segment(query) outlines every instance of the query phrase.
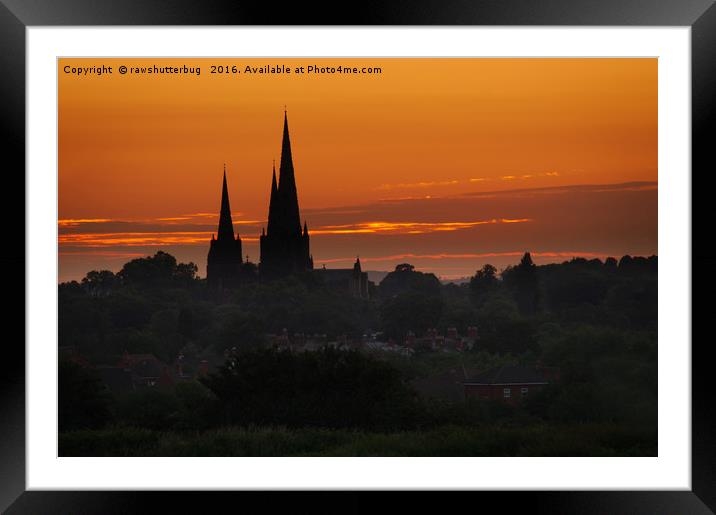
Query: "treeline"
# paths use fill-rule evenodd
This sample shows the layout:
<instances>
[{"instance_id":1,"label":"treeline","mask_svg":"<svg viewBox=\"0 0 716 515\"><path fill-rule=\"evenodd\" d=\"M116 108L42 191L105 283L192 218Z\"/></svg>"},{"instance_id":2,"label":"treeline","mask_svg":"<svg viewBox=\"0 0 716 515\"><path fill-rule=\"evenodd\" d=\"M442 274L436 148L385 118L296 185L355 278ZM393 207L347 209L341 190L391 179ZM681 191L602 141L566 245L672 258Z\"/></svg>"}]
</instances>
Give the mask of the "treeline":
<instances>
[{"instance_id":1,"label":"treeline","mask_svg":"<svg viewBox=\"0 0 716 515\"><path fill-rule=\"evenodd\" d=\"M657 307L657 257L596 260L575 259L561 264L535 266L527 253L520 263L499 273L489 264L478 270L467 285L441 285L435 275L418 272L409 264L400 265L378 285L370 302L325 287L317 275L309 274L266 283L255 281L217 298L196 275L197 265L179 263L170 255L159 251L155 256L131 260L116 275L109 271L91 271L82 281L59 284L59 345L71 345L95 361L127 351L131 353L150 352L165 360L172 360L182 348L190 344L192 352L221 352L224 348L261 346L267 334L280 332L327 335L330 339L343 334L357 339L367 332L382 332L386 338L401 343L410 330L419 336L432 327L443 333L451 326L464 334L468 326L478 326L481 348L490 352L513 353L536 351L536 326L548 320L566 324L590 324L638 330L655 330Z\"/></svg>"}]
</instances>

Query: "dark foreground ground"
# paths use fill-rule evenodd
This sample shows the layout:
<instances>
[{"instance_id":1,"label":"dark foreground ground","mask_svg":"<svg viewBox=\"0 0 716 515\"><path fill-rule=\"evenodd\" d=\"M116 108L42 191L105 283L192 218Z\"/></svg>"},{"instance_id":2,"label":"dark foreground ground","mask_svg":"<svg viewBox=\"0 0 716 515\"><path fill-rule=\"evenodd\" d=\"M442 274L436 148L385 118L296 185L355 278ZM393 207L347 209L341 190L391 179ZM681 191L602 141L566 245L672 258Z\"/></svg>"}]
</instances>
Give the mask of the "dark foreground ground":
<instances>
[{"instance_id":1,"label":"dark foreground ground","mask_svg":"<svg viewBox=\"0 0 716 515\"><path fill-rule=\"evenodd\" d=\"M228 428L204 431L180 432L155 431L146 429L119 428L61 433L59 439L59 456L657 456L657 441L655 432L646 429L622 428L606 424L586 424L575 426L534 425L527 427L482 426L478 427L447 426L426 431L414 431L384 434L358 431L311 429L291 430L283 428Z\"/></svg>"}]
</instances>

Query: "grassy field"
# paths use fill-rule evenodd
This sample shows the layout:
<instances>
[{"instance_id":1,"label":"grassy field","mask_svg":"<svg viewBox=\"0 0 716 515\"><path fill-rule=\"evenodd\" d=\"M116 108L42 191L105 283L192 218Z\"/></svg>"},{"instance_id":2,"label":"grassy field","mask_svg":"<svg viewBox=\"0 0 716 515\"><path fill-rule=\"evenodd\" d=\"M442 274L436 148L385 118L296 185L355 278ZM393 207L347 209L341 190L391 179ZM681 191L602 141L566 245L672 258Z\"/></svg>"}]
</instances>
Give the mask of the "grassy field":
<instances>
[{"instance_id":1,"label":"grassy field","mask_svg":"<svg viewBox=\"0 0 716 515\"><path fill-rule=\"evenodd\" d=\"M197 432L167 432L121 427L101 430L61 433L59 437L59 456L657 456L657 440L655 431L602 424L589 424L574 426L559 426L537 425L526 427L503 427L495 426L473 427L447 426L429 430L384 434L342 430L266 428L228 428Z\"/></svg>"}]
</instances>

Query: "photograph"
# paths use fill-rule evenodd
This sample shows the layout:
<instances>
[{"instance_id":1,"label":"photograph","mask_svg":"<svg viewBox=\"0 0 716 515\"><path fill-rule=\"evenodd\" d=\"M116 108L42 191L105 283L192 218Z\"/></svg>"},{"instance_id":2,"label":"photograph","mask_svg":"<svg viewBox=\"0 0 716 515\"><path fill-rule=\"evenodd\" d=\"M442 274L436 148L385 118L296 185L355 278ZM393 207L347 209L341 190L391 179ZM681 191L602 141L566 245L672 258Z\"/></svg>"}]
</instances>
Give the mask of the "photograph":
<instances>
[{"instance_id":1,"label":"photograph","mask_svg":"<svg viewBox=\"0 0 716 515\"><path fill-rule=\"evenodd\" d=\"M170 57L58 57L57 62L57 286L58 456L95 456L596 457L658 457L658 135L659 59L650 57L478 57Z\"/></svg>"}]
</instances>

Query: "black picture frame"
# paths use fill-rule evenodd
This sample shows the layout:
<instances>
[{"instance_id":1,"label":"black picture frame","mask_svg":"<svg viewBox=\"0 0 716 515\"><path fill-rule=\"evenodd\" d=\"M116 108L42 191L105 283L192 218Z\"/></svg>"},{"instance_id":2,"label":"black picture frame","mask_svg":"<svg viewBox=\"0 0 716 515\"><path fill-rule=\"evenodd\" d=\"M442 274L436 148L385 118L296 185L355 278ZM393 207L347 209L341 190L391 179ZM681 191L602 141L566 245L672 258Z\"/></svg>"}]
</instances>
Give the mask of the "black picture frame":
<instances>
[{"instance_id":1,"label":"black picture frame","mask_svg":"<svg viewBox=\"0 0 716 515\"><path fill-rule=\"evenodd\" d=\"M716 169L712 139L716 123L716 8L711 0L503 0L475 1L423 0L333 5L306 5L305 1L283 6L260 2L173 0L33 0L0 0L0 144L2 148L8 245L1 258L6 272L6 295L13 301L5 308L0 399L0 509L12 513L132 513L149 511L152 504L161 506L163 512L210 511L237 511L237 503L262 502L265 509L288 506L300 512L360 512L384 504L383 493L349 492L322 493L320 504L305 492L282 493L238 492L205 493L185 492L54 492L25 491L25 334L10 337L10 327L24 317L25 304L15 292L25 291L23 279L32 272L25 265L25 227L16 222L20 208L9 201L25 188L25 29L29 26L134 25L468 25L691 26L692 62L692 276L699 275L692 288L692 331L707 324L708 302L696 303L696 294L714 291L714 274L709 272L716 263L704 243L698 244L693 236L699 228L708 229L711 222L704 196L709 194L704 179ZM584 492L475 492L455 494L477 509L496 503L509 512L519 508L539 513L716 513L716 426L713 396L709 388L713 366L709 340L697 339L693 331L692 344L692 491ZM401 510L446 507L440 495L427 499L422 492L403 497ZM461 499L450 498L452 506Z\"/></svg>"}]
</instances>

